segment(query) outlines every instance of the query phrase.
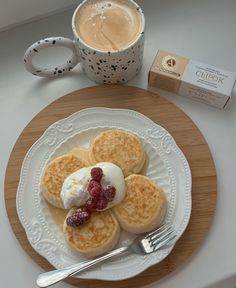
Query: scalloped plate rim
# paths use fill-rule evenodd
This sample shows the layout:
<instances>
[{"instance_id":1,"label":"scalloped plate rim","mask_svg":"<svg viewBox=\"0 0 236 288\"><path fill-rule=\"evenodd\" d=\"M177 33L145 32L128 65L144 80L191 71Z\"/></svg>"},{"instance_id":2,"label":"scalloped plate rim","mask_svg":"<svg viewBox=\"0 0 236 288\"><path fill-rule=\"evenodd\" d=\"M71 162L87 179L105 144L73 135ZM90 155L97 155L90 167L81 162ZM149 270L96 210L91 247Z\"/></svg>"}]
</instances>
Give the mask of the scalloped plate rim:
<instances>
[{"instance_id":1,"label":"scalloped plate rim","mask_svg":"<svg viewBox=\"0 0 236 288\"><path fill-rule=\"evenodd\" d=\"M47 132L50 128L54 128L58 123L66 121L72 119L79 114L83 114L87 112L93 112L91 111L100 112L104 111L113 112L128 112L137 115L142 118L145 118L145 121L152 125L161 129L171 136L171 139L176 146L182 156L183 160L185 160L185 164L189 174L189 180L188 187L190 200L189 207L189 213L188 217L187 222L184 229L185 230L188 224L191 213L191 173L190 168L188 162L183 153L176 143L174 139L167 130L146 116L139 112L130 109L126 109L118 108L118 109L102 107L95 107L83 109L72 114L62 119L60 119L51 124L36 141L35 141L26 154L22 163L20 177L20 181L23 175L23 168L27 160L27 156L29 155L40 140L46 136ZM118 280L127 279L136 275L147 269L147 268L156 264L157 263L153 263L146 267L141 271L140 271L134 275L129 275L128 277L116 279L108 278L101 278L97 277L89 278L79 277L82 279L94 279L111 280L115 281ZM28 240L29 240L26 227L24 223L19 215L18 201L16 206L17 210L17 214L22 225L26 232ZM174 246L167 248L168 252L165 257L167 257L174 247ZM19 200L19 194L17 189L16 201ZM41 254L38 250L34 250L38 253L45 258L45 255ZM30 243L34 249L36 248ZM19 182L19 187L21 183ZM57 148L53 150L55 151ZM50 260L46 259L50 262ZM53 152L49 153L52 154Z\"/></svg>"}]
</instances>

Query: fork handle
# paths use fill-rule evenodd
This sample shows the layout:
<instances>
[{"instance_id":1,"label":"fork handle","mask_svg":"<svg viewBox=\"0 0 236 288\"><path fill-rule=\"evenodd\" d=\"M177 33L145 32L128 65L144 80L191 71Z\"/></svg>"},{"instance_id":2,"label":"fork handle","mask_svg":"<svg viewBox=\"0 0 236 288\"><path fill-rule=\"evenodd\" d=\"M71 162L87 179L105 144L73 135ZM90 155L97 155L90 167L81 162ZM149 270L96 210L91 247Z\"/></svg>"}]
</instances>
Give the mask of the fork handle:
<instances>
[{"instance_id":1,"label":"fork handle","mask_svg":"<svg viewBox=\"0 0 236 288\"><path fill-rule=\"evenodd\" d=\"M40 274L37 278L36 282L39 287L47 287L56 283L68 277L76 274L98 263L110 258L128 251L129 247L127 246L128 247L123 247L116 249L105 255L94 259L93 260L75 264L68 267L51 271Z\"/></svg>"}]
</instances>

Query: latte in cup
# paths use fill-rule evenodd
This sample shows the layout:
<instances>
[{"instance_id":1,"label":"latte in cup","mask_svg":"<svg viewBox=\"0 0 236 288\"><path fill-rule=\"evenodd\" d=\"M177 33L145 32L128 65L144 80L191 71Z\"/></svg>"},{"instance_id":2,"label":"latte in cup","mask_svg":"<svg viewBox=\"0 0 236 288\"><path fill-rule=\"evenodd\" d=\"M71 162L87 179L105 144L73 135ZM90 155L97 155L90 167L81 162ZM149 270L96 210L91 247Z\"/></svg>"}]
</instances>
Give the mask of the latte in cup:
<instances>
[{"instance_id":1,"label":"latte in cup","mask_svg":"<svg viewBox=\"0 0 236 288\"><path fill-rule=\"evenodd\" d=\"M32 44L25 53L24 58L24 64L27 70L33 74L42 77L50 77L59 76L72 70L79 63L84 73L93 81L100 84L124 84L138 74L142 66L144 46L145 22L144 14L141 7L133 0L83 0L77 7L74 12L72 18L72 28L74 40L60 36L54 37L44 38ZM39 54L43 49L48 48L52 49L55 47L64 47L72 51L65 63L47 68L33 64L33 57Z\"/></svg>"},{"instance_id":2,"label":"latte in cup","mask_svg":"<svg viewBox=\"0 0 236 288\"><path fill-rule=\"evenodd\" d=\"M103 0L99 1L88 1L78 12L76 16L75 26L79 37L86 44L91 47L103 51L118 51L126 48L133 43L137 39L141 32L142 26L142 20L139 12L135 6L131 2L122 0Z\"/></svg>"}]
</instances>

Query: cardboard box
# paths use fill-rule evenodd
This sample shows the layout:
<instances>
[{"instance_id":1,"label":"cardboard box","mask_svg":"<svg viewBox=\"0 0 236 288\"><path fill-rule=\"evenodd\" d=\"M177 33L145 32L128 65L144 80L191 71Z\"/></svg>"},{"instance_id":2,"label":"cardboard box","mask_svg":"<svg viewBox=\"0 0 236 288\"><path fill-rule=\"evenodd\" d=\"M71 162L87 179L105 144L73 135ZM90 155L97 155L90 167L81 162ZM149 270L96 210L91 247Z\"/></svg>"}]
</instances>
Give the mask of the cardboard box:
<instances>
[{"instance_id":1,"label":"cardboard box","mask_svg":"<svg viewBox=\"0 0 236 288\"><path fill-rule=\"evenodd\" d=\"M190 59L170 53L166 51L159 50L156 56L149 72L148 81L150 85L190 98L197 101L203 102L218 108L224 108L231 97L236 78L236 74L219 68Z\"/></svg>"}]
</instances>

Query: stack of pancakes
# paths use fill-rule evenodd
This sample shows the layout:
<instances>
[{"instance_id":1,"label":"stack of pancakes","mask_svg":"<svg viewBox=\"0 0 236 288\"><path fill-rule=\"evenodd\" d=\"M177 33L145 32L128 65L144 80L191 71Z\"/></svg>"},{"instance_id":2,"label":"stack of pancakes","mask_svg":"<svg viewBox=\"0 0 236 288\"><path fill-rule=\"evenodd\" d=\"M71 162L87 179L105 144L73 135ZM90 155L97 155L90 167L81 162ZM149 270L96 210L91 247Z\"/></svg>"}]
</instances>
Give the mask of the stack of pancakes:
<instances>
[{"instance_id":1,"label":"stack of pancakes","mask_svg":"<svg viewBox=\"0 0 236 288\"><path fill-rule=\"evenodd\" d=\"M145 152L142 144L139 138L131 133L116 129L111 129L101 133L91 141L89 149L80 148L80 147L72 149L68 154L55 158L45 167L41 181L41 187L43 195L48 202L54 206L60 208L64 208L60 197L60 193L63 183L67 176L84 167L95 165L100 162L110 162L115 164L120 167L124 174L126 186L126 195L123 201L115 207L104 211L94 212L88 221L82 225L75 227L68 226L65 219L63 230L67 243L82 255L89 258L94 257L107 252L113 248L118 242L120 233L120 227L129 232L137 234L148 232L156 228L162 223L166 213L167 205L165 194L157 184L149 178L143 175L138 174L142 169L145 162ZM76 208L72 208L68 213L67 217L73 214Z\"/></svg>"}]
</instances>

